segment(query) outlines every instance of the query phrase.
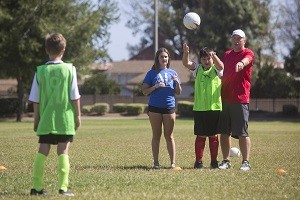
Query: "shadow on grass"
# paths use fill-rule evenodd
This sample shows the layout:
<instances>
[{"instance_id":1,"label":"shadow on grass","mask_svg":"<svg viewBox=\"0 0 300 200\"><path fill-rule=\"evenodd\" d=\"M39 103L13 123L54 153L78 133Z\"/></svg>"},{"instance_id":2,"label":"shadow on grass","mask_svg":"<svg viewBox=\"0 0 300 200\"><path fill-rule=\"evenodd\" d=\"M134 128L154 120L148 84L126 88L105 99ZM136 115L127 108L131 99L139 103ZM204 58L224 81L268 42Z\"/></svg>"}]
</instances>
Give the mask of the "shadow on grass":
<instances>
[{"instance_id":1,"label":"shadow on grass","mask_svg":"<svg viewBox=\"0 0 300 200\"><path fill-rule=\"evenodd\" d=\"M82 166L75 166L75 169L78 170L133 170L150 171L169 170L171 170L171 168L162 166L161 167L160 169L155 169L151 166L138 165L128 166L118 166L100 165L86 165ZM219 170L218 168L214 169L213 169L209 167L204 167L200 169L195 169L195 168L191 166L192 167L185 167L181 169L183 170L187 170L204 171L208 171Z\"/></svg>"},{"instance_id":2,"label":"shadow on grass","mask_svg":"<svg viewBox=\"0 0 300 200\"><path fill-rule=\"evenodd\" d=\"M152 170L152 167L141 165L125 166L117 166L101 165L85 165L83 166L75 166L75 169L78 170L84 170L88 169L97 170L141 170L145 171Z\"/></svg>"}]
</instances>

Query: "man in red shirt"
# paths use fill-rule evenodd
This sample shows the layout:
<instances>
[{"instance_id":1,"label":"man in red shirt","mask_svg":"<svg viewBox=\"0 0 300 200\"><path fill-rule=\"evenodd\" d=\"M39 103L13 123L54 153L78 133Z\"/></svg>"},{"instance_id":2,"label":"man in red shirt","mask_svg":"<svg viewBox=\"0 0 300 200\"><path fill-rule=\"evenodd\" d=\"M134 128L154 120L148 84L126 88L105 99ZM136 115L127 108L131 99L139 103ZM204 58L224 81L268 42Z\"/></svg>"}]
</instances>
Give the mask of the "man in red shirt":
<instances>
[{"instance_id":1,"label":"man in red shirt","mask_svg":"<svg viewBox=\"0 0 300 200\"><path fill-rule=\"evenodd\" d=\"M222 79L222 91L221 95L222 97L223 109L220 115L219 126L220 140L223 157L223 161L219 164L219 169L228 169L231 167L230 160L231 136L234 138L239 139L239 144L243 159L240 169L247 172L251 167L249 163L249 159L251 143L248 131L249 108L250 94L250 79L252 72L252 68L254 61L254 52L245 47L246 39L245 33L242 30L238 29L232 32L231 39L232 49L225 52L222 59L224 66L224 71Z\"/></svg>"}]
</instances>

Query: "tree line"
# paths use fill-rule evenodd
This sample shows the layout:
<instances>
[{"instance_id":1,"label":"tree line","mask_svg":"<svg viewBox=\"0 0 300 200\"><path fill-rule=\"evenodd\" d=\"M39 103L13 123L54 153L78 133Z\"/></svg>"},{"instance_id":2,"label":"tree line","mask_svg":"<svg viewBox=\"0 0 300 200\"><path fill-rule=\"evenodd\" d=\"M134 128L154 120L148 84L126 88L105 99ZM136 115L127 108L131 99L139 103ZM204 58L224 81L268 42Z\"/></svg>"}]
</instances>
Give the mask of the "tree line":
<instances>
[{"instance_id":1,"label":"tree line","mask_svg":"<svg viewBox=\"0 0 300 200\"><path fill-rule=\"evenodd\" d=\"M300 89L300 82L295 80L296 77L300 77L300 4L299 0L285 0L281 1L269 0L243 0L239 1L231 0L222 1L216 0L160 0L158 14L159 18L159 43L172 51L181 55L183 42L188 42L194 55L199 56L200 49L204 47L209 47L215 50L218 55L222 55L230 46L229 38L232 31L236 29L241 29L245 31L247 38L246 46L255 51L255 64L253 70L251 96L257 98L284 98L299 97ZM131 6L128 12L130 19L126 25L133 30L133 33L141 33L143 36L138 45L129 46L132 56L153 43L154 37L154 25L153 16L155 11L151 0L131 0ZM199 29L195 31L188 30L183 26L182 21L184 14L191 11L199 14L201 18L201 24ZM288 48L290 53L284 56L284 69L273 68L277 63L276 45L283 45L284 42L284 48Z\"/></svg>"},{"instance_id":2,"label":"tree line","mask_svg":"<svg viewBox=\"0 0 300 200\"><path fill-rule=\"evenodd\" d=\"M296 0L284 0L294 4L292 11L289 5L281 4L280 18L274 22L271 17L271 0L242 0L238 1L232 0L221 1L217 0L160 0L158 13L159 19L159 44L180 56L182 52L182 43L188 42L195 55L199 55L199 50L205 46L212 48L220 55L231 46L229 40L232 30L240 28L245 31L248 39L247 46L255 51L256 61L252 79L253 84L252 95L258 97L274 98L279 97L299 97L299 82L294 81L294 77L300 77L300 3ZM18 81L17 90L19 102L17 121L21 121L24 95L29 92L33 75L36 67L47 60L43 44L44 34L51 32L60 32L67 38L67 48L64 58L64 62L73 62L78 70L79 78L92 73L87 67L94 62L107 62L111 60L107 50L110 39L109 27L118 21L120 16L125 14L119 11L117 2L110 0L28 0L22 1L21 0L0 1L0 78L14 78ZM128 0L129 6L126 15L130 16L127 25L131 30L133 34L142 33L140 44L128 46L132 56L154 43L154 0ZM120 90L118 84L112 81L104 74L100 75L96 74L85 82L85 86L80 89L82 93L117 94ZM288 48L290 53L284 57L285 61L285 69L274 69L273 65L276 60L275 47L278 31L281 38L292 39ZM188 30L183 26L182 21L184 14L191 11L198 13L202 21L199 29L195 31ZM285 36L289 31L281 32L287 28L294 31L292 37Z\"/></svg>"}]
</instances>

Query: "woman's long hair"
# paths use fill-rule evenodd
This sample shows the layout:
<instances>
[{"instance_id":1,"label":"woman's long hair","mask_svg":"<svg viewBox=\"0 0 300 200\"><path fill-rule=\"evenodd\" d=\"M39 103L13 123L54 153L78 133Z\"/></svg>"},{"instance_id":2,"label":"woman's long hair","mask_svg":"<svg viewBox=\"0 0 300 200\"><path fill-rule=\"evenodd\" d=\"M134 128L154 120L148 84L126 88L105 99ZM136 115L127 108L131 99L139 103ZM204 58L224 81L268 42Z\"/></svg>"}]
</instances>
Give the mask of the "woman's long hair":
<instances>
[{"instance_id":1,"label":"woman's long hair","mask_svg":"<svg viewBox=\"0 0 300 200\"><path fill-rule=\"evenodd\" d=\"M166 48L162 47L163 48L159 48L156 53L155 56L155 61L153 66L152 67L153 70L158 71L160 66L159 61L159 55L163 52L167 53L169 58L167 66L168 69L170 67L171 57L170 59L170 54L168 50Z\"/></svg>"}]
</instances>

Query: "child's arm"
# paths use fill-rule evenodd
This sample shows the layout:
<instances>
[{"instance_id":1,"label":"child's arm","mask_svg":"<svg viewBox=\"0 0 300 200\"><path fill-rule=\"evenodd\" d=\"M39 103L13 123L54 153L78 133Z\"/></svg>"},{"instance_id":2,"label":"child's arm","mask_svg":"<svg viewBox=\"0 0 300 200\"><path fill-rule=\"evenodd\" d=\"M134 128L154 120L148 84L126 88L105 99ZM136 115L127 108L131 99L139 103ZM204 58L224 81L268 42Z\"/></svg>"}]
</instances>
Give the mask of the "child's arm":
<instances>
[{"instance_id":1,"label":"child's arm","mask_svg":"<svg viewBox=\"0 0 300 200\"><path fill-rule=\"evenodd\" d=\"M80 99L76 99L78 100L72 100L73 105L75 110L75 130L77 130L81 125L81 116L80 103Z\"/></svg>"},{"instance_id":2,"label":"child's arm","mask_svg":"<svg viewBox=\"0 0 300 200\"><path fill-rule=\"evenodd\" d=\"M34 129L35 133L37 130L40 118L39 113L39 104L37 103L33 103L34 115Z\"/></svg>"},{"instance_id":3,"label":"child's arm","mask_svg":"<svg viewBox=\"0 0 300 200\"><path fill-rule=\"evenodd\" d=\"M212 58L216 69L220 71L224 69L224 65L222 61L220 59L216 54L215 52L210 52L210 55Z\"/></svg>"},{"instance_id":4,"label":"child's arm","mask_svg":"<svg viewBox=\"0 0 300 200\"><path fill-rule=\"evenodd\" d=\"M195 70L195 67L193 62L189 60L189 47L185 42L183 45L183 53L182 62L184 66L190 70L193 70L191 71Z\"/></svg>"},{"instance_id":5,"label":"child's arm","mask_svg":"<svg viewBox=\"0 0 300 200\"><path fill-rule=\"evenodd\" d=\"M182 91L182 89L179 79L177 75L173 75L175 76L172 76L172 79L176 82L175 93L175 94L179 95Z\"/></svg>"}]
</instances>

